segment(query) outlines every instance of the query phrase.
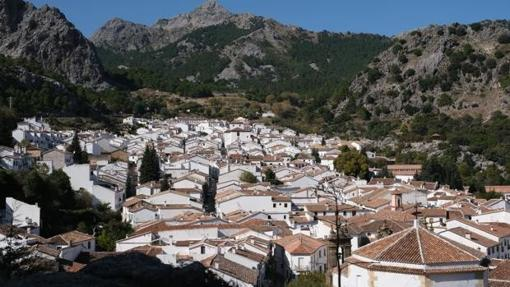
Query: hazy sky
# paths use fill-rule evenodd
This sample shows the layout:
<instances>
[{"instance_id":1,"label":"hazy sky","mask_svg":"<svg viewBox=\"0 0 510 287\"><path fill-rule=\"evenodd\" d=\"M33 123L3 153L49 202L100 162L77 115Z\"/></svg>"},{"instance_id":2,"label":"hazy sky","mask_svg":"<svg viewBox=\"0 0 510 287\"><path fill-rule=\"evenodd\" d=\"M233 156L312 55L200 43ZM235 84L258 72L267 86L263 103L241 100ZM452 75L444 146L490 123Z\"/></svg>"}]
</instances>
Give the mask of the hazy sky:
<instances>
[{"instance_id":1,"label":"hazy sky","mask_svg":"<svg viewBox=\"0 0 510 287\"><path fill-rule=\"evenodd\" d=\"M326 30L338 32L366 32L393 35L408 30L433 24L443 24L455 22L466 23L476 22L485 19L510 19L510 0L348 0L220 0L224 6L234 12L249 12L256 15L274 18L283 24L290 24L317 31ZM201 4L202 0L29 0L37 6L48 4L59 8L85 35L89 36L108 20L114 17L118 17L135 22L149 25L161 18L169 18L178 14L190 11Z\"/></svg>"}]
</instances>

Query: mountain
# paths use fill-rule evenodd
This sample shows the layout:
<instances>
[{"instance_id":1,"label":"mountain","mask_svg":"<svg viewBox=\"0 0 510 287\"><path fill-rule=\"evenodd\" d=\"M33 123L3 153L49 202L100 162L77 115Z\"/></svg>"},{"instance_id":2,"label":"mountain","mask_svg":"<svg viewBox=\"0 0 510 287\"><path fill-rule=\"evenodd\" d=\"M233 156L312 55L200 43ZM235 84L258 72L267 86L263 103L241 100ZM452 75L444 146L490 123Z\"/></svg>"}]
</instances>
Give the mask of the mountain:
<instances>
[{"instance_id":1,"label":"mountain","mask_svg":"<svg viewBox=\"0 0 510 287\"><path fill-rule=\"evenodd\" d=\"M147 26L133 23L120 19L110 20L92 36L91 40L98 48L99 55L107 70L113 74L123 74L139 85L172 91L184 83L210 84L217 89L246 90L259 90L263 92L273 92L290 91L301 92L327 88L331 91L341 80L349 80L366 66L371 58L391 45L391 39L382 36L365 34L345 34L325 32L318 33L291 26L283 25L273 20L248 14L237 14L231 13L214 0L209 0L190 13L181 15L171 19L158 20L153 26Z\"/></svg>"},{"instance_id":2,"label":"mountain","mask_svg":"<svg viewBox=\"0 0 510 287\"><path fill-rule=\"evenodd\" d=\"M0 0L0 54L14 58L21 58L39 63L44 69L60 74L70 82L92 88L103 88L107 86L104 81L103 70L92 43L75 28L58 9L45 6L38 8L21 0Z\"/></svg>"},{"instance_id":3,"label":"mountain","mask_svg":"<svg viewBox=\"0 0 510 287\"><path fill-rule=\"evenodd\" d=\"M403 119L418 113L440 112L452 117L459 117L466 115L488 117L496 111L510 114L510 21L484 21L467 25L456 24L440 26L433 26L401 34L396 37L394 45L374 58L366 70L355 78L350 86L351 97L343 101L337 108L338 115L346 111L350 102L355 101L357 106L361 107L373 117L378 119L397 118Z\"/></svg>"}]
</instances>

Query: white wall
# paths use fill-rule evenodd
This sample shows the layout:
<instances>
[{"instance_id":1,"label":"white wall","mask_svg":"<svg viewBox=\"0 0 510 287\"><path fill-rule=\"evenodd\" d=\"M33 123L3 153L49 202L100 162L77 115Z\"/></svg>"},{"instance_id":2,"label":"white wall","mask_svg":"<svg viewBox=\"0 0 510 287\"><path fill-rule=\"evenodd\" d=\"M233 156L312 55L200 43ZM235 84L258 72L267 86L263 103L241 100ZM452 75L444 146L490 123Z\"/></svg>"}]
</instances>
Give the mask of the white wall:
<instances>
[{"instance_id":1,"label":"white wall","mask_svg":"<svg viewBox=\"0 0 510 287\"><path fill-rule=\"evenodd\" d=\"M8 197L6 200L6 221L11 222L12 220L12 225L17 226L24 226L30 222L39 226L41 225L40 214L41 211L39 205L31 205L17 200L13 198Z\"/></svg>"}]
</instances>

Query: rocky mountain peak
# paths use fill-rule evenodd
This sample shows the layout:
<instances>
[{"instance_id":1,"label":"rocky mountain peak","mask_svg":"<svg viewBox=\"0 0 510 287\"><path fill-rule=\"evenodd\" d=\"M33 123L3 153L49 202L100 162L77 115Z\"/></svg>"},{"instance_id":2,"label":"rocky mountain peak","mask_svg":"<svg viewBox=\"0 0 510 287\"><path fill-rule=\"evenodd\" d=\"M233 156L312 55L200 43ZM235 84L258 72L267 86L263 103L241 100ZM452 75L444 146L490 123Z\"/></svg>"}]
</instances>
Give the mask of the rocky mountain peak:
<instances>
[{"instance_id":1,"label":"rocky mountain peak","mask_svg":"<svg viewBox=\"0 0 510 287\"><path fill-rule=\"evenodd\" d=\"M222 12L227 10L220 4L218 0L206 0L202 5L198 7L198 10L203 10L215 12L218 11Z\"/></svg>"}]
</instances>

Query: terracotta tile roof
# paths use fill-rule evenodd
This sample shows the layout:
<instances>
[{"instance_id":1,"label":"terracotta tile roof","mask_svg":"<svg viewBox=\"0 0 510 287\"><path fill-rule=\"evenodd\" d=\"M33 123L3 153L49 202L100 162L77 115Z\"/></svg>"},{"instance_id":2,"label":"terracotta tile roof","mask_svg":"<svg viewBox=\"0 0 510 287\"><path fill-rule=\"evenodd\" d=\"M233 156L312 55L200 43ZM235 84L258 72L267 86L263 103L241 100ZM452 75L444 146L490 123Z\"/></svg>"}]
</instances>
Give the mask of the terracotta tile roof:
<instances>
[{"instance_id":1,"label":"terracotta tile roof","mask_svg":"<svg viewBox=\"0 0 510 287\"><path fill-rule=\"evenodd\" d=\"M486 192L490 192L505 193L510 193L510 185L506 186L505 186L499 185L501 186L485 186L485 188Z\"/></svg>"},{"instance_id":2,"label":"terracotta tile roof","mask_svg":"<svg viewBox=\"0 0 510 287\"><path fill-rule=\"evenodd\" d=\"M162 247L156 246L144 245L146 246L142 246L131 249L129 252L136 252L141 253L148 256L155 257L158 255L164 254Z\"/></svg>"},{"instance_id":3,"label":"terracotta tile roof","mask_svg":"<svg viewBox=\"0 0 510 287\"><path fill-rule=\"evenodd\" d=\"M496 267L489 272L489 285L490 287L497 286L497 287L504 286L510 286L510 260L501 260L496 266Z\"/></svg>"},{"instance_id":4,"label":"terracotta tile roof","mask_svg":"<svg viewBox=\"0 0 510 287\"><path fill-rule=\"evenodd\" d=\"M85 241L92 240L94 239L94 237L90 235L77 231L72 231L65 233L54 236L48 239L49 244L50 243L64 245L73 244L71 245L79 244Z\"/></svg>"},{"instance_id":5,"label":"terracotta tile roof","mask_svg":"<svg viewBox=\"0 0 510 287\"><path fill-rule=\"evenodd\" d=\"M394 184L398 181L394 178L372 178L368 184L371 185L377 185L381 184L385 186L389 186Z\"/></svg>"},{"instance_id":6,"label":"terracotta tile roof","mask_svg":"<svg viewBox=\"0 0 510 287\"><path fill-rule=\"evenodd\" d=\"M294 255L309 255L314 253L318 249L328 244L324 241L312 238L303 234L295 234L297 235L288 236L275 241L275 244L279 245L285 249L288 252Z\"/></svg>"},{"instance_id":7,"label":"terracotta tile roof","mask_svg":"<svg viewBox=\"0 0 510 287\"><path fill-rule=\"evenodd\" d=\"M400 263L426 265L470 262L479 261L478 257L474 255L431 232L421 227L414 227L389 236L365 246L355 251L354 254L374 261L383 262Z\"/></svg>"},{"instance_id":8,"label":"terracotta tile roof","mask_svg":"<svg viewBox=\"0 0 510 287\"><path fill-rule=\"evenodd\" d=\"M266 256L248 250L240 249L236 249L235 253L239 255L247 258L257 262L263 262L266 258Z\"/></svg>"},{"instance_id":9,"label":"terracotta tile roof","mask_svg":"<svg viewBox=\"0 0 510 287\"><path fill-rule=\"evenodd\" d=\"M481 223L479 224L475 222L469 220L461 219L455 219L458 221L472 227L480 230L487 233L491 234L500 238L510 236L510 224L504 223L495 222L489 223Z\"/></svg>"},{"instance_id":10,"label":"terracotta tile roof","mask_svg":"<svg viewBox=\"0 0 510 287\"><path fill-rule=\"evenodd\" d=\"M499 244L499 242L494 241L479 235L461 227L455 227L457 228L448 229L448 231L453 233L473 242L473 243L481 245L485 247L490 247L495 246ZM469 240L466 236L468 233L470 237L470 239Z\"/></svg>"},{"instance_id":11,"label":"terracotta tile roof","mask_svg":"<svg viewBox=\"0 0 510 287\"><path fill-rule=\"evenodd\" d=\"M215 269L219 271L242 281L251 284L255 286L258 280L258 271L250 269L244 266L229 260L225 259L223 255L216 255L209 265L209 268Z\"/></svg>"}]
</instances>

